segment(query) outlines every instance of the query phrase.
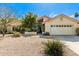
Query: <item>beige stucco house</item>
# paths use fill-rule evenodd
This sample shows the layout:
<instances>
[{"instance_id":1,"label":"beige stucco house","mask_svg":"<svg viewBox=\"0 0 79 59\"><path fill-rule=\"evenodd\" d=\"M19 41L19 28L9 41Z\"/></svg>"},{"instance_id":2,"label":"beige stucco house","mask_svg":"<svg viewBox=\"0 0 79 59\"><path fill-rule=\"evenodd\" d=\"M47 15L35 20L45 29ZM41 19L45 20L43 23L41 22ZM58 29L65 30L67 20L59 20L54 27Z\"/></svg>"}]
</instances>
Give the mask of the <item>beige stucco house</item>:
<instances>
[{"instance_id":1,"label":"beige stucco house","mask_svg":"<svg viewBox=\"0 0 79 59\"><path fill-rule=\"evenodd\" d=\"M7 24L8 25L7 30L8 32L12 32L14 27L20 26L22 24L21 20L11 20L13 21Z\"/></svg>"},{"instance_id":2,"label":"beige stucco house","mask_svg":"<svg viewBox=\"0 0 79 59\"><path fill-rule=\"evenodd\" d=\"M43 17L43 19L42 24L43 24L45 28L44 29L45 32L49 32L51 36L52 35L76 35L76 28L78 28L79 26L79 21L68 16L62 14L60 15L59 15L53 18L45 17Z\"/></svg>"}]
</instances>

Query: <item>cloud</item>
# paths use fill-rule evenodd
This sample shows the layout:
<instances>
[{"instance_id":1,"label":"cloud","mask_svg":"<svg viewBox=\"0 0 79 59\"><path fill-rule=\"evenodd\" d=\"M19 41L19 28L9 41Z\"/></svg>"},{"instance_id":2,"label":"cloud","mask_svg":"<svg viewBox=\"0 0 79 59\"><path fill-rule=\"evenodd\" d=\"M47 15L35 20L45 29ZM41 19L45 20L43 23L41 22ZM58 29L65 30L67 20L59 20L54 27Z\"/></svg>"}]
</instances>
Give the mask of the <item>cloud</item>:
<instances>
[{"instance_id":1,"label":"cloud","mask_svg":"<svg viewBox=\"0 0 79 59\"><path fill-rule=\"evenodd\" d=\"M53 17L57 16L57 14L51 13L50 12L49 17Z\"/></svg>"},{"instance_id":2,"label":"cloud","mask_svg":"<svg viewBox=\"0 0 79 59\"><path fill-rule=\"evenodd\" d=\"M79 17L74 17L74 15L71 15L69 16L77 20L79 19Z\"/></svg>"},{"instance_id":3,"label":"cloud","mask_svg":"<svg viewBox=\"0 0 79 59\"><path fill-rule=\"evenodd\" d=\"M70 17L75 18L74 15L70 15Z\"/></svg>"}]
</instances>

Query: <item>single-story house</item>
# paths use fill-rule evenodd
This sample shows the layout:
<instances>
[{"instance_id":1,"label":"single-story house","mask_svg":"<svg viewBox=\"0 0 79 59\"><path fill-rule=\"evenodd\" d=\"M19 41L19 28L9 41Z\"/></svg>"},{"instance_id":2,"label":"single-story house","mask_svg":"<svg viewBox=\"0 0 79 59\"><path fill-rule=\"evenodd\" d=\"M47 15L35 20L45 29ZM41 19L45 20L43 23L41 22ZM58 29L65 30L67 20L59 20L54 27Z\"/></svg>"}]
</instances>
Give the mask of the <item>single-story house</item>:
<instances>
[{"instance_id":1,"label":"single-story house","mask_svg":"<svg viewBox=\"0 0 79 59\"><path fill-rule=\"evenodd\" d=\"M12 20L11 22L7 24L7 31L9 32L13 32L13 28L14 28L21 25L22 24L21 20Z\"/></svg>"},{"instance_id":2,"label":"single-story house","mask_svg":"<svg viewBox=\"0 0 79 59\"><path fill-rule=\"evenodd\" d=\"M50 35L76 35L76 28L79 28L79 21L71 17L67 16L63 14L62 14L60 15L59 15L53 18L50 18L45 16L41 18L42 22L44 28L43 29L44 32L49 32Z\"/></svg>"}]
</instances>

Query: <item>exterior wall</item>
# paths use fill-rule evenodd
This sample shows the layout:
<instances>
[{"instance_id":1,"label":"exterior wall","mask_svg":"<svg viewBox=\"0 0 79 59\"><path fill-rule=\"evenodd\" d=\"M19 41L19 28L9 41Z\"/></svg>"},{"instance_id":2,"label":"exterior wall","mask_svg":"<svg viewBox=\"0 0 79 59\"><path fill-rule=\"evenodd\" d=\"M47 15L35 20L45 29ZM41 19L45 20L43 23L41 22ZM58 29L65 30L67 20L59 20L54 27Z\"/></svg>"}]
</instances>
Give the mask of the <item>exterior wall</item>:
<instances>
[{"instance_id":1,"label":"exterior wall","mask_svg":"<svg viewBox=\"0 0 79 59\"><path fill-rule=\"evenodd\" d=\"M10 32L14 31L13 30L12 27L7 27L7 31Z\"/></svg>"},{"instance_id":2,"label":"exterior wall","mask_svg":"<svg viewBox=\"0 0 79 59\"><path fill-rule=\"evenodd\" d=\"M71 19L66 17L60 16L45 23L45 32L49 32L51 35L54 34L54 35L76 35L75 29L76 30L76 28L75 25L77 25L77 22L74 21ZM70 28L69 27L53 27L53 28L51 28L51 25L72 25L72 27ZM67 30L69 30L68 32ZM61 29L63 29L61 30ZM62 19L61 19L62 18ZM59 31L58 30L59 30ZM63 30L63 31L62 31ZM61 33L61 34L60 34Z\"/></svg>"},{"instance_id":3,"label":"exterior wall","mask_svg":"<svg viewBox=\"0 0 79 59\"><path fill-rule=\"evenodd\" d=\"M50 24L45 24L45 32L49 32L50 30Z\"/></svg>"}]
</instances>

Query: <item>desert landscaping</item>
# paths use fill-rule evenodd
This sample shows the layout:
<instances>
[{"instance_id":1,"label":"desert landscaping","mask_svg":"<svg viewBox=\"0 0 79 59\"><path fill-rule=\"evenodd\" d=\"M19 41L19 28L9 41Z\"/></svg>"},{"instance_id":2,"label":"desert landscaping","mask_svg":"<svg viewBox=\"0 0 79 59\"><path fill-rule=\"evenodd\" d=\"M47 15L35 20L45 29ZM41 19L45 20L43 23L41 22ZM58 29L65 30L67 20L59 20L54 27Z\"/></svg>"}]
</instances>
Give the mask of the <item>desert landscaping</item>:
<instances>
[{"instance_id":1,"label":"desert landscaping","mask_svg":"<svg viewBox=\"0 0 79 59\"><path fill-rule=\"evenodd\" d=\"M24 37L23 36L15 38L11 37L7 37L5 36L4 38L0 38L0 55L22 55L20 56L24 55L29 56L29 55L33 56L31 55L38 56L36 55L40 56L38 55L43 55L42 52L42 45L43 47L42 42L48 41L47 40L42 38L38 38L38 36Z\"/></svg>"},{"instance_id":2,"label":"desert landscaping","mask_svg":"<svg viewBox=\"0 0 79 59\"><path fill-rule=\"evenodd\" d=\"M73 15L75 17L71 17L71 16L69 13L68 15L64 13L62 15L61 13L63 12L56 13L56 15L52 13L52 16L51 13L51 12L56 11L52 9L53 4L51 4L52 6L47 7L48 4L44 6L46 11L43 10L44 8L41 8L40 5L42 6L44 4L26 4L28 3L24 4L17 4L11 3L13 4L1 4L5 6L4 7L0 5L0 56L79 56L79 47L78 49L79 45L79 20L77 18L79 17L79 13L75 11ZM62 11L68 13L68 12L67 12L62 9L59 9ZM59 8L60 7L56 8L58 12ZM60 6L58 5L63 6L60 4L55 4L57 5ZM31 9L31 6L34 7L34 8ZM73 12L72 12L68 10L69 12L73 13ZM67 7L69 6L65 7L65 10ZM72 7L71 10L73 10L72 8L74 7ZM38 11L39 9L40 11L40 12ZM56 7L58 6L54 6ZM16 9L17 7L17 11ZM34 9L35 7L36 9ZM51 17L49 16L51 15ZM63 7L64 9L64 6ZM51 9L53 10L50 10Z\"/></svg>"},{"instance_id":3,"label":"desert landscaping","mask_svg":"<svg viewBox=\"0 0 79 59\"><path fill-rule=\"evenodd\" d=\"M32 36L28 36L24 37L26 36L16 37L11 37L11 35L7 35L7 33L5 37L1 37L0 35L0 55L3 56L44 56L43 49L44 46L43 43L48 41L48 40L52 41L53 39L40 38L40 36L38 35ZM73 52L73 51L66 47L65 50L65 54L63 55L67 56L70 55L71 56L76 55L77 57L77 54Z\"/></svg>"}]
</instances>

